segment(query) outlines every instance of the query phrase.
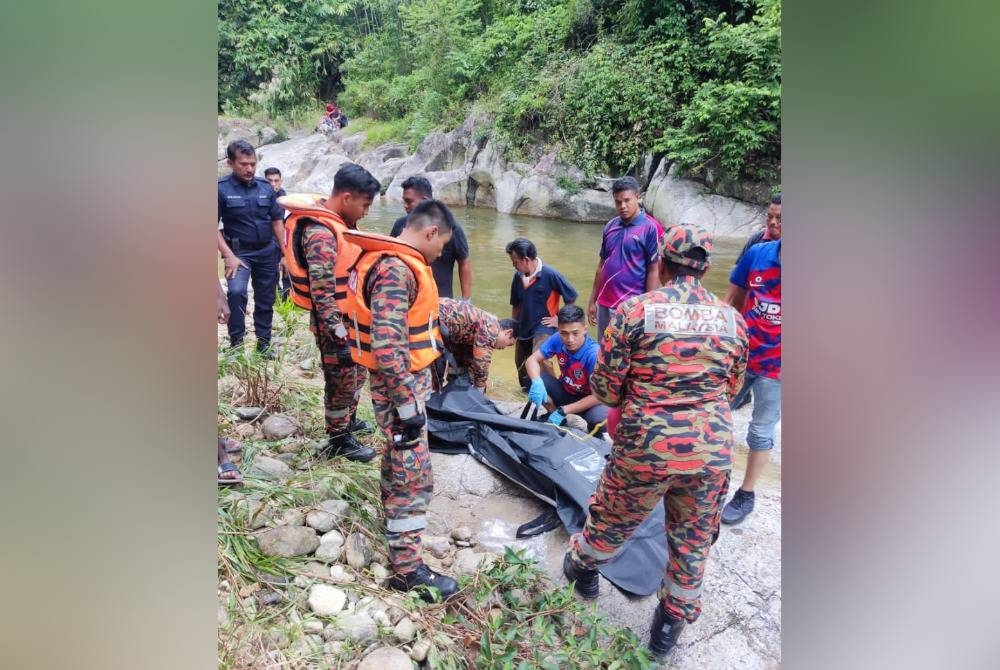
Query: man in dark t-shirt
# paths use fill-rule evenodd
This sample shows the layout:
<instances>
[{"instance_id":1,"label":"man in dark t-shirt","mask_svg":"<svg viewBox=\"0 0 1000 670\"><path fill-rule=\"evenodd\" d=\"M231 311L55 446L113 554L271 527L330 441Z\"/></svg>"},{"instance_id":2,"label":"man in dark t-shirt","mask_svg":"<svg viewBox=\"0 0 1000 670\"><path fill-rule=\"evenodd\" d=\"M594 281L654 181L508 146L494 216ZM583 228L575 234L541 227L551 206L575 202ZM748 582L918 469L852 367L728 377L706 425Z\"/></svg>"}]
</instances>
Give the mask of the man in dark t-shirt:
<instances>
[{"instance_id":1,"label":"man in dark t-shirt","mask_svg":"<svg viewBox=\"0 0 1000 670\"><path fill-rule=\"evenodd\" d=\"M453 298L453 273L455 264L458 264L462 300L468 302L471 298L472 273L469 243L465 232L460 225L456 225L450 241L446 244L440 257L430 265L438 288L439 297ZM432 198L432 187L426 178L419 176L411 176L402 183L404 208L408 215L419 202ZM405 227L407 215L396 220L390 233L391 237L399 237Z\"/></svg>"}]
</instances>

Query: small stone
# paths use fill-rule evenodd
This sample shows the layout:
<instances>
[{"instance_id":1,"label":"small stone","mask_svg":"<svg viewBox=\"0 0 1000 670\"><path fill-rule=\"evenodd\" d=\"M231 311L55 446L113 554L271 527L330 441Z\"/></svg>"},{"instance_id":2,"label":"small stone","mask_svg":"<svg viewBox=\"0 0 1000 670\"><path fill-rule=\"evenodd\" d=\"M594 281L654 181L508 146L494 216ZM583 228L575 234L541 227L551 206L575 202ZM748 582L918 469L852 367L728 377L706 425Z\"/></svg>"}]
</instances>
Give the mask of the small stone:
<instances>
[{"instance_id":1,"label":"small stone","mask_svg":"<svg viewBox=\"0 0 1000 670\"><path fill-rule=\"evenodd\" d=\"M265 456L257 455L254 459L249 471L249 476L262 479L277 480L287 479L293 475L292 469L285 463L279 460Z\"/></svg>"},{"instance_id":2,"label":"small stone","mask_svg":"<svg viewBox=\"0 0 1000 670\"><path fill-rule=\"evenodd\" d=\"M227 626L229 622L229 618L228 609L224 604L220 603L218 607L217 614L217 622L219 627L223 627Z\"/></svg>"},{"instance_id":3,"label":"small stone","mask_svg":"<svg viewBox=\"0 0 1000 670\"><path fill-rule=\"evenodd\" d=\"M343 642L337 641L333 641L331 642L326 642L323 646L323 651L325 656L339 656L343 648Z\"/></svg>"},{"instance_id":4,"label":"small stone","mask_svg":"<svg viewBox=\"0 0 1000 670\"><path fill-rule=\"evenodd\" d=\"M315 578L326 579L329 575L329 566L324 563L316 561L311 561L306 564L305 571L307 575Z\"/></svg>"},{"instance_id":5,"label":"small stone","mask_svg":"<svg viewBox=\"0 0 1000 670\"><path fill-rule=\"evenodd\" d=\"M316 362L314 358L310 357L305 359L298 364L298 368L303 371L311 371L315 369Z\"/></svg>"},{"instance_id":6,"label":"small stone","mask_svg":"<svg viewBox=\"0 0 1000 670\"><path fill-rule=\"evenodd\" d=\"M379 583L385 581L389 576L389 572L387 568L381 564L375 563L370 566L373 578Z\"/></svg>"},{"instance_id":7,"label":"small stone","mask_svg":"<svg viewBox=\"0 0 1000 670\"><path fill-rule=\"evenodd\" d=\"M262 528L271 520L270 513L265 504L259 500L247 499L241 499L236 502L236 514L237 518L249 524L250 528L254 530Z\"/></svg>"},{"instance_id":8,"label":"small stone","mask_svg":"<svg viewBox=\"0 0 1000 670\"><path fill-rule=\"evenodd\" d=\"M254 435L256 429L254 425L249 423L242 423L235 427L236 436L240 438L246 439Z\"/></svg>"},{"instance_id":9,"label":"small stone","mask_svg":"<svg viewBox=\"0 0 1000 670\"><path fill-rule=\"evenodd\" d=\"M457 541L469 542L472 537L472 531L466 526L459 526L452 530L451 537Z\"/></svg>"},{"instance_id":10,"label":"small stone","mask_svg":"<svg viewBox=\"0 0 1000 670\"><path fill-rule=\"evenodd\" d=\"M282 451L275 459L284 463L289 466L292 466L295 456L291 453L287 453Z\"/></svg>"},{"instance_id":11,"label":"small stone","mask_svg":"<svg viewBox=\"0 0 1000 670\"><path fill-rule=\"evenodd\" d=\"M323 622L316 620L310 620L303 623L303 628L306 632L314 634L321 634L325 626Z\"/></svg>"},{"instance_id":12,"label":"small stone","mask_svg":"<svg viewBox=\"0 0 1000 670\"><path fill-rule=\"evenodd\" d=\"M431 640L428 638L419 639L414 645L410 653L410 658L414 661L421 663L426 659L431 647Z\"/></svg>"},{"instance_id":13,"label":"small stone","mask_svg":"<svg viewBox=\"0 0 1000 670\"><path fill-rule=\"evenodd\" d=\"M444 558L452 549L451 543L448 538L434 535L424 535L421 539L421 546L437 558Z\"/></svg>"},{"instance_id":14,"label":"small stone","mask_svg":"<svg viewBox=\"0 0 1000 670\"><path fill-rule=\"evenodd\" d=\"M347 599L346 595L341 589L324 584L316 584L311 587L308 599L308 604L311 610L317 614L323 616L331 616L336 614L342 610Z\"/></svg>"},{"instance_id":15,"label":"small stone","mask_svg":"<svg viewBox=\"0 0 1000 670\"><path fill-rule=\"evenodd\" d=\"M336 562L344 552L344 548L345 540L342 534L336 530L331 530L323 535L320 539L319 546L315 554L315 558L328 562Z\"/></svg>"},{"instance_id":16,"label":"small stone","mask_svg":"<svg viewBox=\"0 0 1000 670\"><path fill-rule=\"evenodd\" d=\"M389 607L386 611L388 617L391 625L395 626L401 620L406 616L406 611L394 605Z\"/></svg>"},{"instance_id":17,"label":"small stone","mask_svg":"<svg viewBox=\"0 0 1000 670\"><path fill-rule=\"evenodd\" d=\"M300 526L282 526L268 529L258 534L257 539L261 553L267 556L274 556L287 557L307 555L316 550L320 545L320 540L313 529Z\"/></svg>"},{"instance_id":18,"label":"small stone","mask_svg":"<svg viewBox=\"0 0 1000 670\"><path fill-rule=\"evenodd\" d=\"M393 630L394 637L403 643L408 643L413 639L416 633L416 626L412 620L408 618L402 618L395 626Z\"/></svg>"},{"instance_id":19,"label":"small stone","mask_svg":"<svg viewBox=\"0 0 1000 670\"><path fill-rule=\"evenodd\" d=\"M334 529L337 520L332 513L321 510L312 510L307 513L305 520L306 524L321 533L325 533Z\"/></svg>"},{"instance_id":20,"label":"small stone","mask_svg":"<svg viewBox=\"0 0 1000 670\"><path fill-rule=\"evenodd\" d=\"M392 647L380 647L362 659L357 670L412 670L412 665L410 659L402 650Z\"/></svg>"},{"instance_id":21,"label":"small stone","mask_svg":"<svg viewBox=\"0 0 1000 670\"><path fill-rule=\"evenodd\" d=\"M290 464L293 458L284 459L282 456L294 457L299 450L301 445L295 440L278 445L278 451L282 454L278 458Z\"/></svg>"},{"instance_id":22,"label":"small stone","mask_svg":"<svg viewBox=\"0 0 1000 670\"><path fill-rule=\"evenodd\" d=\"M259 608L280 603L285 599L283 591L262 591L257 593L257 602Z\"/></svg>"},{"instance_id":23,"label":"small stone","mask_svg":"<svg viewBox=\"0 0 1000 670\"><path fill-rule=\"evenodd\" d=\"M346 517L350 509L350 505L347 501L331 499L322 501L318 506L321 510L330 514L338 521Z\"/></svg>"},{"instance_id":24,"label":"small stone","mask_svg":"<svg viewBox=\"0 0 1000 670\"><path fill-rule=\"evenodd\" d=\"M392 626L390 619L384 610L377 610L370 613L370 615L377 625L383 628L391 628Z\"/></svg>"},{"instance_id":25,"label":"small stone","mask_svg":"<svg viewBox=\"0 0 1000 670\"><path fill-rule=\"evenodd\" d=\"M475 552L471 549L465 548L458 551L455 555L453 565L453 570L456 575L473 575L481 569L486 570L496 559L496 554L479 553Z\"/></svg>"},{"instance_id":26,"label":"small stone","mask_svg":"<svg viewBox=\"0 0 1000 670\"><path fill-rule=\"evenodd\" d=\"M303 575L298 575L294 578L293 583L296 587L302 588L306 588L311 585L311 580L307 577Z\"/></svg>"},{"instance_id":27,"label":"small stone","mask_svg":"<svg viewBox=\"0 0 1000 670\"><path fill-rule=\"evenodd\" d=\"M229 591L230 587L230 585L228 581L224 579L220 581L219 585L219 589L222 591Z\"/></svg>"},{"instance_id":28,"label":"small stone","mask_svg":"<svg viewBox=\"0 0 1000 670\"><path fill-rule=\"evenodd\" d=\"M460 540L456 540L456 542L455 543L457 547L468 548L472 546L473 545L469 542Z\"/></svg>"},{"instance_id":29,"label":"small stone","mask_svg":"<svg viewBox=\"0 0 1000 670\"><path fill-rule=\"evenodd\" d=\"M276 521L276 525L291 526L302 526L305 522L305 515L303 511L295 508L289 508L291 509L286 509Z\"/></svg>"},{"instance_id":30,"label":"small stone","mask_svg":"<svg viewBox=\"0 0 1000 670\"><path fill-rule=\"evenodd\" d=\"M252 421L263 415L265 409L258 407L236 407L234 410L239 419L243 421Z\"/></svg>"},{"instance_id":31,"label":"small stone","mask_svg":"<svg viewBox=\"0 0 1000 670\"><path fill-rule=\"evenodd\" d=\"M355 575L349 572L342 565L338 564L330 567L329 575L332 580L338 583L351 583L357 580L356 579Z\"/></svg>"},{"instance_id":32,"label":"small stone","mask_svg":"<svg viewBox=\"0 0 1000 670\"><path fill-rule=\"evenodd\" d=\"M366 538L360 533L356 532L351 534L347 539L345 551L346 555L346 560L349 565L357 570L365 568L372 561L372 551Z\"/></svg>"},{"instance_id":33,"label":"small stone","mask_svg":"<svg viewBox=\"0 0 1000 670\"><path fill-rule=\"evenodd\" d=\"M364 643L375 640L378 635L378 630L375 621L366 613L351 614L337 618L336 625L345 633L347 637L358 642Z\"/></svg>"},{"instance_id":34,"label":"small stone","mask_svg":"<svg viewBox=\"0 0 1000 670\"><path fill-rule=\"evenodd\" d=\"M294 434L299 428L298 424L290 417L280 414L268 416L264 421L261 428L266 439L273 440L278 440L286 438Z\"/></svg>"}]
</instances>

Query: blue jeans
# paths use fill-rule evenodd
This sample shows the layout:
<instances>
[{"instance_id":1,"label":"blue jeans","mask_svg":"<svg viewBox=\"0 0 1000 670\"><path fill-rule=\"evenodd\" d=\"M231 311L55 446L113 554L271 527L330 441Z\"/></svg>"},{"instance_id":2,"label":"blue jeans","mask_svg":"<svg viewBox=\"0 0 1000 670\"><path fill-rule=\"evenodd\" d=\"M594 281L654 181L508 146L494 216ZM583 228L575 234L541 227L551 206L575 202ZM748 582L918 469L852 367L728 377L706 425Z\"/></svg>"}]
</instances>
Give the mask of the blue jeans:
<instances>
[{"instance_id":1,"label":"blue jeans","mask_svg":"<svg viewBox=\"0 0 1000 670\"><path fill-rule=\"evenodd\" d=\"M756 451L764 451L773 449L775 429L780 418L781 402L781 381L772 378L754 375L748 373L745 378L744 385L732 401L730 406L737 407L741 397L753 391L753 404L752 417L748 429L746 441L750 449Z\"/></svg>"},{"instance_id":2,"label":"blue jeans","mask_svg":"<svg viewBox=\"0 0 1000 670\"><path fill-rule=\"evenodd\" d=\"M588 395L573 396L566 391L560 382L543 368L541 377L545 386L547 394L556 406L563 406L580 400ZM609 409L607 405L599 404L579 414L587 424L588 432L593 430L596 425L607 419Z\"/></svg>"},{"instance_id":3,"label":"blue jeans","mask_svg":"<svg viewBox=\"0 0 1000 670\"><path fill-rule=\"evenodd\" d=\"M282 253L275 242L259 250L240 250L236 255L250 267L239 266L235 276L227 280L228 294L228 302L231 312L228 329L231 344L236 345L242 342L246 331L245 314L248 301L248 285L252 284L255 298L255 304L253 317L255 334L258 340L258 348L264 348L269 345L271 338L271 329L278 276L278 264Z\"/></svg>"}]
</instances>

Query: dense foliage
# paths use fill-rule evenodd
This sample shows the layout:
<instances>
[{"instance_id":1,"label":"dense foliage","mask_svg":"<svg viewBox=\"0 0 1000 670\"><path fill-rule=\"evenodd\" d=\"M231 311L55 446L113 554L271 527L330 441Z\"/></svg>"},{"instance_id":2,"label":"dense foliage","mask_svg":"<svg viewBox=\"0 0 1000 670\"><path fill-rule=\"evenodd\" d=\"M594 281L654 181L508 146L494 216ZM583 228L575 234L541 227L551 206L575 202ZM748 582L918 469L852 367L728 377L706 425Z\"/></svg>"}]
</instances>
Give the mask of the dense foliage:
<instances>
[{"instance_id":1,"label":"dense foliage","mask_svg":"<svg viewBox=\"0 0 1000 670\"><path fill-rule=\"evenodd\" d=\"M274 0L220 0L219 108L236 113L260 108L273 116L335 96L349 114L398 123L412 141L434 129L455 127L475 105L495 116L494 136L515 154L531 154L534 149L558 146L564 158L591 173L633 171L647 152L665 155L693 174L713 174L722 179L775 179L780 163L780 0Z\"/></svg>"}]
</instances>

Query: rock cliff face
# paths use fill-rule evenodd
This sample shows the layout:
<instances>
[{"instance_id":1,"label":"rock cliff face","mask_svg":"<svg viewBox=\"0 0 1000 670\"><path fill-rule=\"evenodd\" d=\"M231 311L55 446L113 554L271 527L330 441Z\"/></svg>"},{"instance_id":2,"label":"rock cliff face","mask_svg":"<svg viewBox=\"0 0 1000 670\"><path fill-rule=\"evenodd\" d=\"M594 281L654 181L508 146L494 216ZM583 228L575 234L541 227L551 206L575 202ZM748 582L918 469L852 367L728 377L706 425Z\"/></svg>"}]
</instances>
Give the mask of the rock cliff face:
<instances>
[{"instance_id":1,"label":"rock cliff face","mask_svg":"<svg viewBox=\"0 0 1000 670\"><path fill-rule=\"evenodd\" d=\"M615 216L611 191L612 177L587 178L579 169L559 162L554 152L541 157L535 164L506 161L501 150L481 132L489 120L471 115L462 126L450 132L436 132L427 136L412 155L405 144L389 143L363 152L364 133L345 136L338 131L328 134L315 133L259 147L258 171L262 176L264 168L276 166L282 171L287 191L327 193L331 190L335 171L346 162L358 162L380 181L386 199L401 201L403 181L413 175L423 175L431 182L436 197L450 205L465 205L491 208L503 213L568 219L575 221L605 221ZM641 171L645 207L664 223L698 224L718 236L743 236L763 222L765 207L734 198L710 193L702 183L678 178L674 166L648 155ZM236 135L231 119L225 129L220 121L220 174L225 174L224 143Z\"/></svg>"}]
</instances>

